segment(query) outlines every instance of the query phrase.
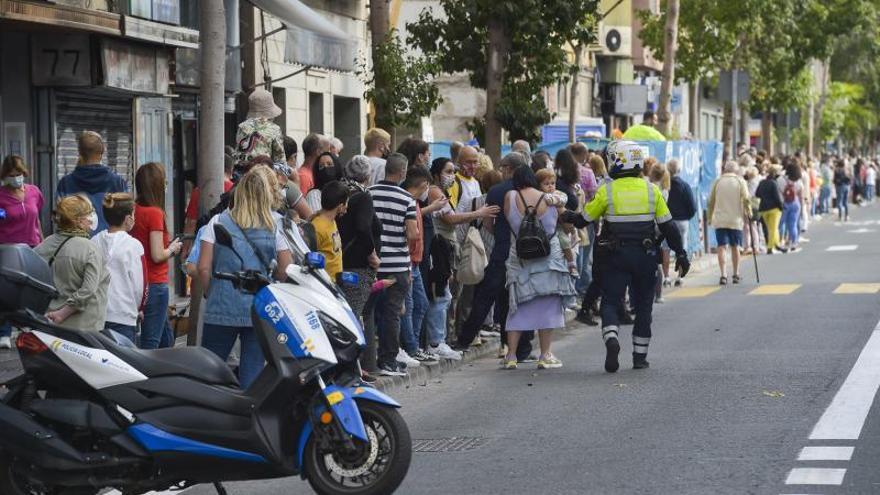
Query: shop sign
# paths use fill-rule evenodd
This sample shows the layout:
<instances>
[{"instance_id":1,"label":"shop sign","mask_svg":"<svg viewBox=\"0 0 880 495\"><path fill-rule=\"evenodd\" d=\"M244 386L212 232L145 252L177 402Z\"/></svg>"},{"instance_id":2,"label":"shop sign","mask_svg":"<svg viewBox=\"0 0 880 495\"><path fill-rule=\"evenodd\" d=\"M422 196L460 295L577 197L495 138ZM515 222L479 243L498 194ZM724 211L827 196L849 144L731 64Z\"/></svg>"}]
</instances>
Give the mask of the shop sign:
<instances>
[{"instance_id":1,"label":"shop sign","mask_svg":"<svg viewBox=\"0 0 880 495\"><path fill-rule=\"evenodd\" d=\"M102 39L102 59L105 78L104 85L111 88L125 90L138 93L163 95L168 93L169 79L167 50L160 48L132 44L109 39Z\"/></svg>"},{"instance_id":2,"label":"shop sign","mask_svg":"<svg viewBox=\"0 0 880 495\"><path fill-rule=\"evenodd\" d=\"M52 36L31 36L32 80L34 86L60 86L67 87L90 86L92 82L91 77L91 55L88 35L80 34L56 34Z\"/></svg>"}]
</instances>

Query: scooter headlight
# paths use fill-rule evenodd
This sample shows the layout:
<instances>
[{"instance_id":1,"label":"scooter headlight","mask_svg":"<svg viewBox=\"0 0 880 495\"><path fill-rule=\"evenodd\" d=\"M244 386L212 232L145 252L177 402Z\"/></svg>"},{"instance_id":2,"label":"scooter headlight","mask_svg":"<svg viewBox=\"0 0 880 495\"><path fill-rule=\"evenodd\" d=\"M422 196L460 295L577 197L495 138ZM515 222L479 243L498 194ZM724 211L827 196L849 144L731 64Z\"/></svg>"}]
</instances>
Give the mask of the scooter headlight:
<instances>
[{"instance_id":1,"label":"scooter headlight","mask_svg":"<svg viewBox=\"0 0 880 495\"><path fill-rule=\"evenodd\" d=\"M360 353L357 336L343 325L334 319L323 313L319 313L319 317L321 322L333 348L337 358L341 362L351 362L355 361Z\"/></svg>"}]
</instances>

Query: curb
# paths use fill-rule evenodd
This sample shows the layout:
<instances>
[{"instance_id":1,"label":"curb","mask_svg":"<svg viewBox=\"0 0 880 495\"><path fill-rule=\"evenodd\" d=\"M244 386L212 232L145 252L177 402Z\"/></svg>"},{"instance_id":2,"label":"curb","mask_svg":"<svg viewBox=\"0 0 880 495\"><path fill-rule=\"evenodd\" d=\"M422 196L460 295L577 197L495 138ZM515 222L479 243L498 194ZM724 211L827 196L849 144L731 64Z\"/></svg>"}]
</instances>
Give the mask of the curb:
<instances>
[{"instance_id":1,"label":"curb","mask_svg":"<svg viewBox=\"0 0 880 495\"><path fill-rule=\"evenodd\" d=\"M444 359L436 364L427 365L423 364L416 368L408 369L408 376L382 377L373 385L376 389L386 392L400 387L409 388L415 385L427 386L429 380L434 379L446 373L456 370L473 361L488 356L496 356L500 346L500 339L495 337L490 339L485 343L476 347L471 347L463 353L462 359L458 361Z\"/></svg>"}]
</instances>

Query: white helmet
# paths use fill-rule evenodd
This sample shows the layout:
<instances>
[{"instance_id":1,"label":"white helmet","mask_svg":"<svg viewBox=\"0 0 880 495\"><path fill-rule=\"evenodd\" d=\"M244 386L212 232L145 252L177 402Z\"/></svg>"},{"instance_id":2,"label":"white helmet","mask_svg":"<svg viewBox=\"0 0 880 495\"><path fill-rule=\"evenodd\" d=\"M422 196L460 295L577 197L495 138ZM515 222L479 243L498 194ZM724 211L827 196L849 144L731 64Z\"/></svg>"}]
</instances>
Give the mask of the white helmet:
<instances>
[{"instance_id":1,"label":"white helmet","mask_svg":"<svg viewBox=\"0 0 880 495\"><path fill-rule=\"evenodd\" d=\"M609 175L613 178L625 176L631 176L639 174L643 167L645 160L648 156L648 149L632 141L617 140L610 143L606 149L609 168Z\"/></svg>"}]
</instances>

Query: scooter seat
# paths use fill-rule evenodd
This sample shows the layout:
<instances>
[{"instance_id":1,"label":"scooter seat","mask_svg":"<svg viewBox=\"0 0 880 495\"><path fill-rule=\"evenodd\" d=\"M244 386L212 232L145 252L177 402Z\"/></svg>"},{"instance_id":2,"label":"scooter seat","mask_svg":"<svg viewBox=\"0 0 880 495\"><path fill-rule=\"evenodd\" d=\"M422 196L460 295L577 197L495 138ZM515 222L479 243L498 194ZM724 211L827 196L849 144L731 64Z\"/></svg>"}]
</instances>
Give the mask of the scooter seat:
<instances>
[{"instance_id":1,"label":"scooter seat","mask_svg":"<svg viewBox=\"0 0 880 495\"><path fill-rule=\"evenodd\" d=\"M212 385L239 386L238 381L228 364L211 351L202 347L183 347L151 350L123 347L111 342L106 347L112 352L150 378L169 376L183 376Z\"/></svg>"}]
</instances>

